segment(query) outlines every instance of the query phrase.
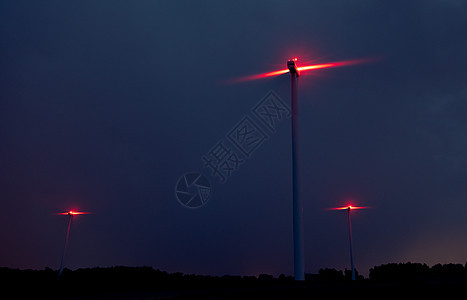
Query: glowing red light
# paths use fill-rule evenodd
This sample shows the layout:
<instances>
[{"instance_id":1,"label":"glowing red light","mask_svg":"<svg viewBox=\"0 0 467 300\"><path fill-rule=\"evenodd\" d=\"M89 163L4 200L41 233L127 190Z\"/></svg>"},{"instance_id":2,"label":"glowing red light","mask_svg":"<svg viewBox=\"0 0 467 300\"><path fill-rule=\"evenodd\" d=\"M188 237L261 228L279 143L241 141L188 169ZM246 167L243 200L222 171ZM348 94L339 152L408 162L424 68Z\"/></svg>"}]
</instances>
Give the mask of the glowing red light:
<instances>
[{"instance_id":1,"label":"glowing red light","mask_svg":"<svg viewBox=\"0 0 467 300\"><path fill-rule=\"evenodd\" d=\"M315 70L329 68L348 66L359 64L368 63L377 60L376 58L365 58L363 59L358 59L343 61L334 62L328 63L303 66L298 67L297 69L299 72L311 70ZM242 82L260 79L274 76L278 76L289 72L288 68L276 71L259 74L246 76L235 79L229 82ZM295 57L292 61L296 61L299 59Z\"/></svg>"},{"instance_id":2,"label":"glowing red light","mask_svg":"<svg viewBox=\"0 0 467 300\"><path fill-rule=\"evenodd\" d=\"M321 64L313 65L298 67L298 70L301 71L312 70L328 68L335 67L339 66L337 64L337 63L329 63L325 64Z\"/></svg>"},{"instance_id":3,"label":"glowing red light","mask_svg":"<svg viewBox=\"0 0 467 300\"><path fill-rule=\"evenodd\" d=\"M246 76L233 80L233 82L242 82L255 80L264 78L276 76L288 73L290 71L287 69L281 69L283 70L279 70L271 72L253 75Z\"/></svg>"},{"instance_id":4,"label":"glowing red light","mask_svg":"<svg viewBox=\"0 0 467 300\"><path fill-rule=\"evenodd\" d=\"M370 207L357 206L349 205L348 206L332 208L329 209L334 210L349 210L362 209L366 209Z\"/></svg>"},{"instance_id":5,"label":"glowing red light","mask_svg":"<svg viewBox=\"0 0 467 300\"><path fill-rule=\"evenodd\" d=\"M58 215L78 215L89 214L93 214L89 212L83 212L70 210L70 211L62 213L58 213Z\"/></svg>"}]
</instances>

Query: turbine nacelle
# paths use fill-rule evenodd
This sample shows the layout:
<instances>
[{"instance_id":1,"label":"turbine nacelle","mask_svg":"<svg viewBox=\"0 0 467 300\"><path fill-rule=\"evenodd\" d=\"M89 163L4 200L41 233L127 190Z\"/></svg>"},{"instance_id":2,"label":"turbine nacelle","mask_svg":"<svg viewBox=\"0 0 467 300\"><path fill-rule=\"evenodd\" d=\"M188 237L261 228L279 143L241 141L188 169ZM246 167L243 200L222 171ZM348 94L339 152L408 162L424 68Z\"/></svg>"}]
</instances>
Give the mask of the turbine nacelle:
<instances>
[{"instance_id":1,"label":"turbine nacelle","mask_svg":"<svg viewBox=\"0 0 467 300\"><path fill-rule=\"evenodd\" d=\"M290 73L295 74L298 76L299 76L299 70L297 65L296 62L299 59L295 58L287 61L287 66L290 72Z\"/></svg>"}]
</instances>

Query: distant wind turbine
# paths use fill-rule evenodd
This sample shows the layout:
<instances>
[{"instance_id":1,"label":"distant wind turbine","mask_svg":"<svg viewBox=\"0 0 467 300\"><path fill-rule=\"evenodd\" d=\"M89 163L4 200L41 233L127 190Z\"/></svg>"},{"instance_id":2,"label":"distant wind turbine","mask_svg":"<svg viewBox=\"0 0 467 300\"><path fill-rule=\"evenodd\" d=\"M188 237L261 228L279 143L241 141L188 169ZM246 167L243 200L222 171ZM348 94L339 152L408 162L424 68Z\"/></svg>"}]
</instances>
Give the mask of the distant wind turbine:
<instances>
[{"instance_id":1,"label":"distant wind turbine","mask_svg":"<svg viewBox=\"0 0 467 300\"><path fill-rule=\"evenodd\" d=\"M349 239L351 268L352 280L355 280L355 272L353 256L352 245L352 239L351 220L351 210L360 209L365 209L369 207L361 207L349 205L344 207L330 208L333 210L346 210L348 215L348 221Z\"/></svg>"},{"instance_id":2,"label":"distant wind turbine","mask_svg":"<svg viewBox=\"0 0 467 300\"><path fill-rule=\"evenodd\" d=\"M67 230L66 236L65 243L62 255L60 267L59 276L60 277L63 271L64 261L67 247L70 233L71 226L73 218L75 215L90 214L89 212L82 212L72 211L73 210L66 212L62 213L58 213L58 215L67 215L69 216L69 220Z\"/></svg>"}]
</instances>

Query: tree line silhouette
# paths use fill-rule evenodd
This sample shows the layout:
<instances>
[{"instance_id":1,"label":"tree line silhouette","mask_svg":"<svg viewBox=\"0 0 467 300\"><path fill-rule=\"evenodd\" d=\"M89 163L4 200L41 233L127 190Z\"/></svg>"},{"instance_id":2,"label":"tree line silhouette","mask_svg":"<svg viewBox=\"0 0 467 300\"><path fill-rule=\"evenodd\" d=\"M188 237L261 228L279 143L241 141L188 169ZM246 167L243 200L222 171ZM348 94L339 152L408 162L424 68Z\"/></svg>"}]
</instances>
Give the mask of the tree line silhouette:
<instances>
[{"instance_id":1,"label":"tree line silhouette","mask_svg":"<svg viewBox=\"0 0 467 300\"><path fill-rule=\"evenodd\" d=\"M467 264L438 264L430 267L424 263L392 263L375 266L369 270L369 277L365 278L357 273L357 281L351 281L351 271L346 269L344 271L328 268L320 269L318 274L306 274L305 282L297 282L290 276L282 274L276 277L268 274L261 274L257 276L234 276L230 275L220 276L185 274L179 272L173 273L157 270L151 267L125 267L125 266L85 268L74 270L65 269L61 277L57 276L59 271L48 268L41 270L23 270L7 268L0 268L0 290L45 297L50 299L84 295L97 294L102 295L110 293L158 293L158 295L181 295L197 291L208 291L212 293L219 293L227 291L254 291L271 294L272 299L281 298L278 296L290 296L290 293L304 293L308 288L325 296L329 291L337 293L341 287L343 291L359 291L385 288L404 287L412 285L431 287L454 287L465 289L467 285Z\"/></svg>"},{"instance_id":2,"label":"tree line silhouette","mask_svg":"<svg viewBox=\"0 0 467 300\"><path fill-rule=\"evenodd\" d=\"M437 264L431 267L425 264L407 262L409 263L393 263L377 266L370 269L369 275L369 279L373 281L384 282L408 282L431 283L441 283L439 282L448 283L467 283L467 262L466 265L449 263L450 264Z\"/></svg>"}]
</instances>

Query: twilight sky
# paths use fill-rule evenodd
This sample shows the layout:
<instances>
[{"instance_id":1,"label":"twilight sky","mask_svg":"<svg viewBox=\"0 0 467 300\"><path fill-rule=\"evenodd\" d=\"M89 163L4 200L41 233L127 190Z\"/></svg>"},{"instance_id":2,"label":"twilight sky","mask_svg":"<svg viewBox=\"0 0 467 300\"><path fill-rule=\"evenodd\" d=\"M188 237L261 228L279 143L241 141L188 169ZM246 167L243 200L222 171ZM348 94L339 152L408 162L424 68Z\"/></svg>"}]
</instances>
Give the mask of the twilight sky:
<instances>
[{"instance_id":1,"label":"twilight sky","mask_svg":"<svg viewBox=\"0 0 467 300\"><path fill-rule=\"evenodd\" d=\"M291 125L286 113L275 119L271 129L254 112L268 101L284 104L282 113L290 106L290 75L237 83L231 79L285 68L287 59L298 56L300 65L376 57L377 62L306 72L299 78L301 158L301 188L304 205L306 273L317 272L319 268L349 268L346 212L326 209L351 203L372 208L356 211L352 218L355 266L364 275L371 266L392 262L465 263L467 256L467 2L460 0L388 1L185 1L1 1L0 6L0 266L23 268L59 268L68 218L54 214L74 209L95 213L74 218L66 261L67 268L121 265L135 266L146 265L171 272L223 275L293 274L291 144ZM186 173L201 173L212 188L206 205L196 209L185 208L176 198L177 181ZM228 148L228 163L235 168L223 183L205 164L205 159L220 151ZM241 140L247 143L247 152L240 152L233 143L236 133L254 128L256 134Z\"/></svg>"}]
</instances>

